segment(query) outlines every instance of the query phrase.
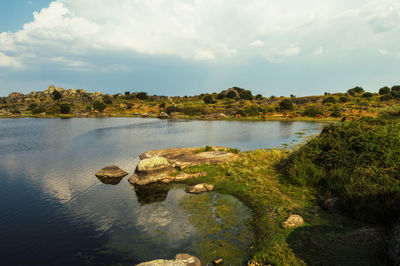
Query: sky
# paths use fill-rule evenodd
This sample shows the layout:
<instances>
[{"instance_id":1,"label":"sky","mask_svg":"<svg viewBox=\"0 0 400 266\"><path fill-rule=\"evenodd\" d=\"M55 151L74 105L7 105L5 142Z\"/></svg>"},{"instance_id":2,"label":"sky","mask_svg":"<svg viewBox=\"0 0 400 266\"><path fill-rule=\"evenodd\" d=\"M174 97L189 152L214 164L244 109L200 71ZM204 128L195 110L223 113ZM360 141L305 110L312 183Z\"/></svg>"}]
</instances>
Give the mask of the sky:
<instances>
[{"instance_id":1,"label":"sky","mask_svg":"<svg viewBox=\"0 0 400 266\"><path fill-rule=\"evenodd\" d=\"M400 2L396 0L245 0L77 0L58 0L54 1L36 0L0 1L0 96L5 96L14 91L25 92L45 90L49 85L109 93L118 93L128 91L145 91L150 94L167 95L193 95L209 92L217 92L235 86L252 90L253 94L260 93L265 96L318 95L328 92L343 92L355 86L362 86L368 91L378 91L380 87L400 84Z\"/></svg>"}]
</instances>

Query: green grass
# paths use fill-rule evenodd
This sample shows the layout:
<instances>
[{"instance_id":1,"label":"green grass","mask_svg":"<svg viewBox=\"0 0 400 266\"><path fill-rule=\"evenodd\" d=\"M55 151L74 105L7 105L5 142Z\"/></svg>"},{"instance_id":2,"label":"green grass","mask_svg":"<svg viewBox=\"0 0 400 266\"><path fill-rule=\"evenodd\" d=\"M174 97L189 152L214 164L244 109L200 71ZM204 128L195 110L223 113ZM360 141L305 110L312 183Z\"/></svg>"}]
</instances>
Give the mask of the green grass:
<instances>
[{"instance_id":1,"label":"green grass","mask_svg":"<svg viewBox=\"0 0 400 266\"><path fill-rule=\"evenodd\" d=\"M253 212L252 227L257 237L253 245L249 249L254 265L265 265L270 263L276 265L381 265L386 263L385 256L383 235L379 228L371 227L347 217L337 214L328 213L317 206L318 198L316 192L313 188L298 186L281 182L282 178L275 165L288 157L290 151L282 150L256 150L242 153L237 161L216 165L201 165L185 169L184 172L207 172L207 176L194 180L186 180L187 185L205 182L214 184L219 192L234 195L251 208ZM291 230L283 229L280 225L289 215L294 213L299 214L305 219L305 225L296 229ZM363 234L362 228L369 234ZM372 237L375 241L369 241Z\"/></svg>"}]
</instances>

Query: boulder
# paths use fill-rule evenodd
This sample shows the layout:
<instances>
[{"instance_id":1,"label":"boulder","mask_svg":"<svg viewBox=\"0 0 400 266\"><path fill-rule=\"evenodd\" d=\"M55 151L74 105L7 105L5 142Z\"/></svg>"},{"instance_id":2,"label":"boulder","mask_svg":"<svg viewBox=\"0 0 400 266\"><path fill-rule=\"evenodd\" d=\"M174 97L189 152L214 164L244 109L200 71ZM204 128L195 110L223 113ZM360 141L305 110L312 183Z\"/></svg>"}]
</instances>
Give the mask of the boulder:
<instances>
[{"instance_id":1,"label":"boulder","mask_svg":"<svg viewBox=\"0 0 400 266\"><path fill-rule=\"evenodd\" d=\"M158 171L154 171L145 173L136 172L127 180L133 185L138 185L143 186L151 183L155 183L159 182L168 183L172 182L175 178L169 175L177 170L170 167L169 168L165 168Z\"/></svg>"},{"instance_id":2,"label":"boulder","mask_svg":"<svg viewBox=\"0 0 400 266\"><path fill-rule=\"evenodd\" d=\"M390 242L389 247L389 251L388 249L389 256L392 260L396 266L400 265L400 218L395 225L393 231Z\"/></svg>"},{"instance_id":3,"label":"boulder","mask_svg":"<svg viewBox=\"0 0 400 266\"><path fill-rule=\"evenodd\" d=\"M184 190L188 193L193 194L199 194L205 192L211 191L215 189L214 185L203 183L188 187Z\"/></svg>"},{"instance_id":4,"label":"boulder","mask_svg":"<svg viewBox=\"0 0 400 266\"><path fill-rule=\"evenodd\" d=\"M187 254L177 254L173 260L164 260L162 259L145 262L136 265L139 266L189 266L200 266L202 265L200 259L195 256L194 256Z\"/></svg>"},{"instance_id":5,"label":"boulder","mask_svg":"<svg viewBox=\"0 0 400 266\"><path fill-rule=\"evenodd\" d=\"M104 178L121 178L129 174L115 165L111 165L103 168L95 174L97 176L95 177Z\"/></svg>"},{"instance_id":6,"label":"boulder","mask_svg":"<svg viewBox=\"0 0 400 266\"><path fill-rule=\"evenodd\" d=\"M162 119L166 119L170 116L166 113L164 112L161 112L158 116L158 118Z\"/></svg>"},{"instance_id":7,"label":"boulder","mask_svg":"<svg viewBox=\"0 0 400 266\"><path fill-rule=\"evenodd\" d=\"M290 215L282 224L281 226L286 229L288 229L298 227L304 224L304 220L303 219L300 215L294 214L295 215Z\"/></svg>"},{"instance_id":8,"label":"boulder","mask_svg":"<svg viewBox=\"0 0 400 266\"><path fill-rule=\"evenodd\" d=\"M141 160L138 164L136 170L137 172L144 173L155 171L157 171L168 167L169 165L169 163L167 159L163 157L154 156L156 157L152 157Z\"/></svg>"}]
</instances>

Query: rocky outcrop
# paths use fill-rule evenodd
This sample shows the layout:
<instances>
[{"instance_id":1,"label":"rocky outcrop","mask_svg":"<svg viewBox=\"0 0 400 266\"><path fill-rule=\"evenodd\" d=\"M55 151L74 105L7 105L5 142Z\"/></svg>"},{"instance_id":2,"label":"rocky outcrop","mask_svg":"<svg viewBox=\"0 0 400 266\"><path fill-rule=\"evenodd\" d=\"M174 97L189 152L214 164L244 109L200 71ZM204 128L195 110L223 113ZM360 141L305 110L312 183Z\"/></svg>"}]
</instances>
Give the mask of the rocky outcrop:
<instances>
[{"instance_id":1,"label":"rocky outcrop","mask_svg":"<svg viewBox=\"0 0 400 266\"><path fill-rule=\"evenodd\" d=\"M389 248L388 252L390 257L394 263L394 265L399 266L400 264L400 218L395 225L393 230L393 234L392 234L389 246Z\"/></svg>"},{"instance_id":2,"label":"rocky outcrop","mask_svg":"<svg viewBox=\"0 0 400 266\"><path fill-rule=\"evenodd\" d=\"M205 192L211 191L215 189L214 185L203 183L188 187L184 190L188 193L193 194L199 194Z\"/></svg>"},{"instance_id":3,"label":"rocky outcrop","mask_svg":"<svg viewBox=\"0 0 400 266\"><path fill-rule=\"evenodd\" d=\"M99 178L121 178L129 174L115 165L111 165L103 168L94 175Z\"/></svg>"},{"instance_id":4,"label":"rocky outcrop","mask_svg":"<svg viewBox=\"0 0 400 266\"><path fill-rule=\"evenodd\" d=\"M179 182L191 178L197 178L206 174L204 173L199 173L193 174L181 173L176 176L170 175L178 169L182 170L187 167L199 164L213 163L219 163L234 160L238 158L238 154L230 152L228 148L222 147L214 147L209 151L205 151L201 148L191 148L175 148L160 150L154 150L146 152L139 156L141 160L138 164L135 173L127 180L134 185L145 185L158 182L167 183L175 181Z\"/></svg>"},{"instance_id":5,"label":"rocky outcrop","mask_svg":"<svg viewBox=\"0 0 400 266\"><path fill-rule=\"evenodd\" d=\"M295 215L290 215L282 224L281 226L286 229L288 229L298 227L304 224L304 220L303 219L300 215L294 214Z\"/></svg>"},{"instance_id":6,"label":"rocky outcrop","mask_svg":"<svg viewBox=\"0 0 400 266\"><path fill-rule=\"evenodd\" d=\"M146 173L150 172L157 171L164 169L170 166L170 165L167 159L163 157L159 156L155 156L153 157L147 158L140 161L137 166L136 171L140 173Z\"/></svg>"},{"instance_id":7,"label":"rocky outcrop","mask_svg":"<svg viewBox=\"0 0 400 266\"><path fill-rule=\"evenodd\" d=\"M177 254L173 260L164 260L162 259L145 262L139 264L136 266L181 266L179 265L186 266L200 266L202 265L200 259L195 256L194 256L187 254Z\"/></svg>"}]
</instances>

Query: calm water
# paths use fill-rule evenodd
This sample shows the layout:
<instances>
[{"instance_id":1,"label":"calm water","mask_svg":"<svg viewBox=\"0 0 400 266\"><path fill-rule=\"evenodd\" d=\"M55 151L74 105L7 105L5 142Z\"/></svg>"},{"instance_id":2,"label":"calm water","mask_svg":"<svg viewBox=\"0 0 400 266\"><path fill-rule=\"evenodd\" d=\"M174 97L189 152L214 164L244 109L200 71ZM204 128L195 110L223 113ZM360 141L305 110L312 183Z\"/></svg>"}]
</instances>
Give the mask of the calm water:
<instances>
[{"instance_id":1,"label":"calm water","mask_svg":"<svg viewBox=\"0 0 400 266\"><path fill-rule=\"evenodd\" d=\"M324 125L316 123L294 122L169 121L133 118L110 118L103 119L0 119L0 220L0 256L2 265L35 265L39 264L64 265L78 264L89 265L132 264L156 258L171 258L177 253L187 252L198 256L205 262L222 255L228 263L239 264L246 259L246 249L253 239L248 223L251 216L250 210L233 197L213 192L199 195L186 195L181 185L152 188L152 195L145 191L137 191L124 179L117 185L103 184L94 176L95 172L106 165L115 164L132 174L138 160L136 156L148 150L172 147L220 145L247 150L259 148L272 148L302 140L298 137L318 133Z\"/></svg>"}]
</instances>

